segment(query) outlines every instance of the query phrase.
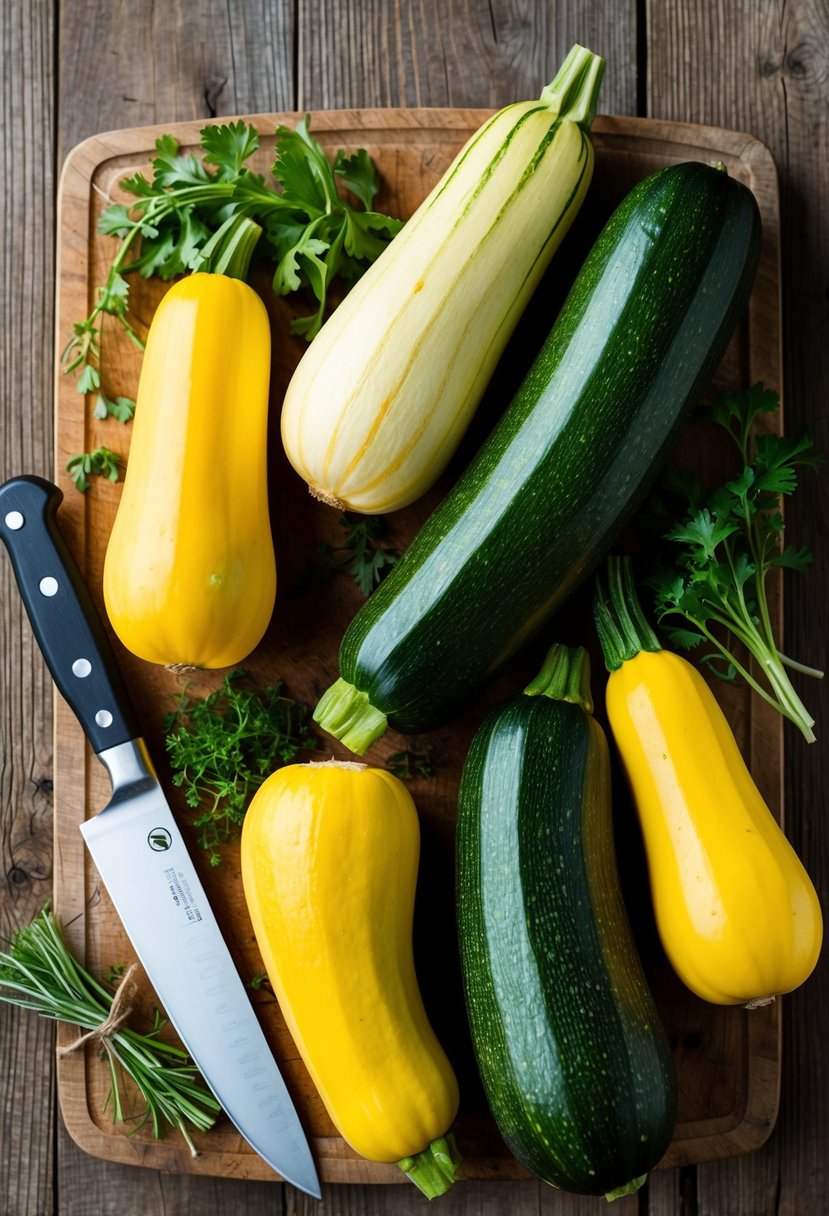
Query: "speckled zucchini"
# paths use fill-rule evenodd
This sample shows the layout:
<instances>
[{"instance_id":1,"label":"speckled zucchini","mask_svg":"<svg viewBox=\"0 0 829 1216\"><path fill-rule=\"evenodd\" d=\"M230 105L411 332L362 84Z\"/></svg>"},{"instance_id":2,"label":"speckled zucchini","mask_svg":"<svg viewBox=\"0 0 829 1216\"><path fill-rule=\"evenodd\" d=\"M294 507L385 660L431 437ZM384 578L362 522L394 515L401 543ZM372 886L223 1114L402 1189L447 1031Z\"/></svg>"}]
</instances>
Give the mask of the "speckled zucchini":
<instances>
[{"instance_id":1,"label":"speckled zucchini","mask_svg":"<svg viewBox=\"0 0 829 1216\"><path fill-rule=\"evenodd\" d=\"M457 843L457 906L465 991L474 1048L491 1109L509 1148L524 1166L552 1185L573 1192L614 1197L636 1190L670 1143L676 1112L676 1080L671 1051L640 964L622 900L614 854L608 745L590 711L589 672L585 651L556 646L527 694L494 711L476 734L464 768L459 796Z\"/></svg>"},{"instance_id":2,"label":"speckled zucchini","mask_svg":"<svg viewBox=\"0 0 829 1216\"><path fill-rule=\"evenodd\" d=\"M719 362L750 292L759 253L760 218L752 192L718 168L685 162L659 171L638 184L614 213L590 253L543 348L502 419L457 484L429 518L397 566L363 606L347 630L340 651L340 676L317 707L316 720L355 752L363 752L389 725L408 733L434 728L453 714L525 644L605 555L669 450L681 422Z\"/></svg>"}]
</instances>

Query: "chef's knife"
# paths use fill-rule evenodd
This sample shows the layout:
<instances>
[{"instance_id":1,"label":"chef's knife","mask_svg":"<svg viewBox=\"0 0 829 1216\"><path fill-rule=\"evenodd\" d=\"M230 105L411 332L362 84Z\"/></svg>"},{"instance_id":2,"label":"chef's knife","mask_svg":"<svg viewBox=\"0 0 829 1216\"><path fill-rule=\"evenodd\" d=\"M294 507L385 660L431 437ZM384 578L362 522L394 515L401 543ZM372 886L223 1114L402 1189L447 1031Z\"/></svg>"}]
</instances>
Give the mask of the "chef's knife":
<instances>
[{"instance_id":1,"label":"chef's knife","mask_svg":"<svg viewBox=\"0 0 829 1216\"><path fill-rule=\"evenodd\" d=\"M63 492L42 478L23 475L0 485L0 528L35 635L56 684L77 717L93 749L110 774L113 795L104 809L80 827L88 848L138 956L173 1026L226 1113L253 1148L287 1181L320 1199L319 1179L299 1119L226 946L156 775L101 621L79 571L59 531L56 516Z\"/></svg>"}]
</instances>

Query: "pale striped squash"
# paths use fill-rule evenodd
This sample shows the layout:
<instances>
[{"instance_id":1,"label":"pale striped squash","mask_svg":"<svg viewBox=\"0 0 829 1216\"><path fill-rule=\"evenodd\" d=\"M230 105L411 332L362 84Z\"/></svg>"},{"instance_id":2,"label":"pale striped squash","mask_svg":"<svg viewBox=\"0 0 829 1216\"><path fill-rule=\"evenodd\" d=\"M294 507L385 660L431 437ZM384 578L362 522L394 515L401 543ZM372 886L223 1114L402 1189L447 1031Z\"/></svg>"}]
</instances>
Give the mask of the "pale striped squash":
<instances>
[{"instance_id":1,"label":"pale striped squash","mask_svg":"<svg viewBox=\"0 0 829 1216\"><path fill-rule=\"evenodd\" d=\"M593 151L589 136L605 60L576 45L539 101L512 104L489 119L470 140L408 223L352 290L315 338L292 377L283 405L282 438L289 459L316 497L339 507L370 514L390 512L415 500L435 481L459 443L515 325L580 206L592 176Z\"/></svg>"}]
</instances>

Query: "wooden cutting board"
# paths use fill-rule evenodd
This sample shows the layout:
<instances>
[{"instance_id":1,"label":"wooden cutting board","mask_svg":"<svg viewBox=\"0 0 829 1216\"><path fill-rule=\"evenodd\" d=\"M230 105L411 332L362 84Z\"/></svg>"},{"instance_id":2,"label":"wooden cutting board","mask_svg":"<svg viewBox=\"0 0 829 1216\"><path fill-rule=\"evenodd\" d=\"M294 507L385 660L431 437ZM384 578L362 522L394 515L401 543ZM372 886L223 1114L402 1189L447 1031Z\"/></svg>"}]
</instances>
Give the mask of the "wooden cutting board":
<instances>
[{"instance_id":1,"label":"wooden cutting board","mask_svg":"<svg viewBox=\"0 0 829 1216\"><path fill-rule=\"evenodd\" d=\"M623 194L650 171L681 160L720 161L755 192L765 229L762 259L751 304L711 387L781 384L778 190L774 162L765 146L750 136L712 128L631 118L600 117L595 122L596 172L587 203L534 299L461 450L439 485L421 502L389 518L385 543L401 551L459 471L511 394L550 325L591 240ZM466 1029L453 917L453 823L459 769L473 732L491 706L522 689L552 639L588 644L594 656L594 690L601 714L602 664L585 624L590 615L585 589L521 659L461 719L414 741L390 732L369 754L376 765L407 746L432 753L436 775L411 782L423 826L415 937L417 968L429 1013L459 1075L463 1101L455 1129L466 1177L492 1180L526 1177L501 1140L486 1109ZM752 1011L706 1005L683 988L661 954L651 919L638 828L619 780L616 813L620 865L637 940L675 1051L680 1093L678 1125L663 1165L689 1164L750 1151L764 1142L776 1118L780 1076L780 1002ZM274 619L263 642L245 665L256 681L284 680L289 695L313 704L334 677L339 639L363 598L346 571L302 594L297 583L318 542L343 543L338 514L312 500L281 452L275 424L271 444L271 506L280 582ZM106 804L109 784L67 706L55 697L55 908L75 952L95 974L134 959L127 939L82 845L78 824ZM186 147L197 145L200 122L106 133L82 143L68 158L60 181L57 352L69 341L72 322L87 315L114 252L114 241L96 234L97 216L119 193L120 178L147 165L157 137L168 130ZM367 147L384 181L377 207L407 217L489 112L478 110L368 110L313 113L311 129L327 149ZM107 1104L107 1070L90 1048L58 1060L58 1084L65 1125L82 1149L102 1158L167 1170L263 1179L276 1177L223 1116L211 1133L196 1138L200 1154L193 1159L176 1133L157 1143L146 1128L129 1137L113 1125ZM221 864L212 870L195 845L191 814L169 781L161 722L186 679L201 694L218 686L221 672L184 677L139 661L113 641L163 782L183 827L243 979L262 969L240 886L238 845L226 846ZM127 454L130 427L92 418L93 398L83 399L56 367L56 470L66 497L58 518L100 607L103 558L121 487L99 479L81 496L63 471L70 455L104 445ZM293 1094L324 1180L343 1182L403 1182L397 1167L369 1163L356 1156L337 1135L287 1034L273 995L260 988L251 995ZM782 722L760 699L721 684L716 688L766 801L782 815ZM287 332L297 302L275 299L266 276L256 281L273 323L272 419L276 422L287 382L304 346ZM108 395L135 396L141 354L106 320L103 338L104 388ZM722 451L713 432L696 426L679 447L715 476ZM144 333L165 286L140 280L131 286L131 315ZM268 172L277 123L296 125L298 114L253 116L263 142L254 167ZM134 1024L152 1009L153 995L143 979ZM324 753L346 757L344 749L325 738ZM75 1038L72 1028L59 1028L61 1045ZM773 607L780 618L779 588Z\"/></svg>"}]
</instances>

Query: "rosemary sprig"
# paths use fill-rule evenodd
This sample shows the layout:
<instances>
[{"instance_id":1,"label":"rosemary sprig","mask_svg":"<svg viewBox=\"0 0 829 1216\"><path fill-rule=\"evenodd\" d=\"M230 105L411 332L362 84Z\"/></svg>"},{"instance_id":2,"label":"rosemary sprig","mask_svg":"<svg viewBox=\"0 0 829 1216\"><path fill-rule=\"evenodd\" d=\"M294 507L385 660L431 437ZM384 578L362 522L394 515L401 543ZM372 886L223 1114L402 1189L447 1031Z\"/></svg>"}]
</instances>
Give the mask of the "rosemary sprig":
<instances>
[{"instance_id":1,"label":"rosemary sprig","mask_svg":"<svg viewBox=\"0 0 829 1216\"><path fill-rule=\"evenodd\" d=\"M182 1049L157 1038L165 1022L156 1009L152 1029L145 1035L121 1024L100 1038L101 1054L109 1066L112 1083L108 1102L112 1107L114 1121L125 1122L121 1088L121 1073L126 1073L136 1085L145 1104L130 1135L151 1121L155 1138L162 1139L168 1126L179 1128L193 1156L197 1154L189 1130L208 1131L221 1108L203 1082L199 1071ZM31 923L17 931L7 952L0 951L0 1001L38 1012L42 1016L93 1031L102 1026L110 1014L115 994L92 977L67 948L60 926L47 905Z\"/></svg>"}]
</instances>

